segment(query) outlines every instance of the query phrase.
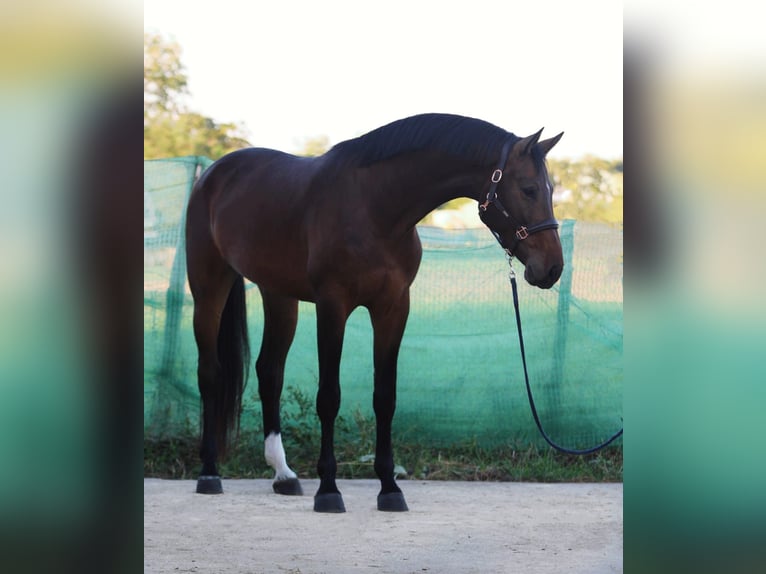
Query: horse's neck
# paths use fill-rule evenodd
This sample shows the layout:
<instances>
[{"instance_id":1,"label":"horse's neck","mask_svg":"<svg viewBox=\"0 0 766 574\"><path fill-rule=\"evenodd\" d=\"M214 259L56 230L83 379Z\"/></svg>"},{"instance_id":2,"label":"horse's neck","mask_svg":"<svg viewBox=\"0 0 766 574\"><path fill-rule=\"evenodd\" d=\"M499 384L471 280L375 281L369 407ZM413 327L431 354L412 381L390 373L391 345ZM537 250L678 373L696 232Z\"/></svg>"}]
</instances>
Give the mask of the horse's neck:
<instances>
[{"instance_id":1,"label":"horse's neck","mask_svg":"<svg viewBox=\"0 0 766 574\"><path fill-rule=\"evenodd\" d=\"M421 158L417 161L404 157L377 169L373 167L370 172L374 197L373 202L382 224L405 231L413 227L428 214L443 204L456 198L465 197L479 200L485 181L489 181L491 170L482 169L457 162L449 162L436 158Z\"/></svg>"}]
</instances>

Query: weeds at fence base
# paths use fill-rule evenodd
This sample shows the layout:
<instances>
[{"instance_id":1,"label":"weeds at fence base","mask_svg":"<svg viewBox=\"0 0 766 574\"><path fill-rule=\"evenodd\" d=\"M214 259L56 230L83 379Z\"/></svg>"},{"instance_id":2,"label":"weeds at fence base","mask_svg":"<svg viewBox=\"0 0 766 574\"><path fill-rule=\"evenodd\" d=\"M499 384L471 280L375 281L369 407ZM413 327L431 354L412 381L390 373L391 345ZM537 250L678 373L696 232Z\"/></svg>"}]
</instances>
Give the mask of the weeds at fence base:
<instances>
[{"instance_id":1,"label":"weeds at fence base","mask_svg":"<svg viewBox=\"0 0 766 574\"><path fill-rule=\"evenodd\" d=\"M437 447L394 436L394 459L397 479L536 482L622 482L623 454L622 446L609 447L591 455L582 456L568 455L551 449L525 445L505 445L493 448L485 448L472 441L446 446ZM288 464L303 478L315 478L320 444L319 424L314 409L314 401L304 392L292 386L286 389L288 409L283 409L282 426ZM356 410L350 420L340 416L336 422L336 453L338 477L349 479L374 478L375 420ZM180 479L196 479L200 467L199 454L199 437L190 428L182 435L166 439L144 438L144 477ZM266 464L263 454L263 434L261 430L242 432L230 449L228 458L219 464L219 470L225 478L273 478L275 472Z\"/></svg>"},{"instance_id":2,"label":"weeds at fence base","mask_svg":"<svg viewBox=\"0 0 766 574\"><path fill-rule=\"evenodd\" d=\"M549 448L503 446L491 449L483 448L471 443L440 448L431 446L405 443L394 446L397 479L435 480L542 482L622 482L623 452L621 447L606 448L598 453L585 456L576 456L559 453ZM144 476L149 477L184 479L195 479L199 471L198 437L188 437L163 440L144 440ZM229 458L220 465L222 476L229 478L273 478L273 471L266 463L263 456L263 442L261 432L243 435L231 451ZM376 478L373 467L374 457L370 449L358 450L359 443L345 443L335 445L339 479ZM318 449L308 456L306 447L285 444L288 462L301 478L316 478L316 460Z\"/></svg>"}]
</instances>

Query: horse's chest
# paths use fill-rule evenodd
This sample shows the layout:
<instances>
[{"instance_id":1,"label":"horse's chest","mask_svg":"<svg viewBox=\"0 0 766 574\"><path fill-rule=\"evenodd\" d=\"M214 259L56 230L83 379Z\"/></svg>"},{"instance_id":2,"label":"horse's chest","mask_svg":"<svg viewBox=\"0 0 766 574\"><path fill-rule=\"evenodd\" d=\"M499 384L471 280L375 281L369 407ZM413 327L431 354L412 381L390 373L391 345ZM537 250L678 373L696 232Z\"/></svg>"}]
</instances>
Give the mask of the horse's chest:
<instances>
[{"instance_id":1,"label":"horse's chest","mask_svg":"<svg viewBox=\"0 0 766 574\"><path fill-rule=\"evenodd\" d=\"M409 286L415 278L421 258L420 244L407 241L394 244L388 244L381 242L371 248L362 248L358 250L349 259L354 262L350 267L354 269L357 282L366 285L369 290L375 292L389 284L397 289L403 286Z\"/></svg>"},{"instance_id":2,"label":"horse's chest","mask_svg":"<svg viewBox=\"0 0 766 574\"><path fill-rule=\"evenodd\" d=\"M321 255L315 250L316 260L309 262L310 276L322 280L332 277L332 281L346 286L349 291L357 294L360 299L367 299L382 291L397 290L408 287L414 279L418 269L421 257L420 243L416 236L399 241L391 241L360 234L355 237L346 236L340 241L323 250Z\"/></svg>"}]
</instances>

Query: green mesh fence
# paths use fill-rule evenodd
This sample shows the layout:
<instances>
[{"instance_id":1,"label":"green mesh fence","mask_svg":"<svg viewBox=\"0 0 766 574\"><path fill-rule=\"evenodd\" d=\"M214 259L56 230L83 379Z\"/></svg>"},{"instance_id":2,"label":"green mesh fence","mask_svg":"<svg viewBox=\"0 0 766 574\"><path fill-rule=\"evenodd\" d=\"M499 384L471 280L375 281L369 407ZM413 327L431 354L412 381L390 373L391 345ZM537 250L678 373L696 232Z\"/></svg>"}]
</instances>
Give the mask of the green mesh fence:
<instances>
[{"instance_id":1,"label":"green mesh fence","mask_svg":"<svg viewBox=\"0 0 766 574\"><path fill-rule=\"evenodd\" d=\"M451 230L420 226L418 230L423 244L423 261L411 292L411 311L400 354L395 434L436 446L472 439L486 448L508 443L544 445L532 418L525 390L505 255L487 229ZM569 447L589 447L611 435L622 425L623 337L622 229L567 220L559 228L567 264L561 281L545 292L519 281L519 293L530 378L540 417L550 437ZM196 351L192 329L193 304L186 281L182 231L185 204L195 175L212 163L205 157L145 161L144 396L144 425L146 437L176 436L198 431L200 403L196 385ZM340 415L352 421L355 411L372 417L372 332L367 311L361 307L352 314L347 325L341 367L342 405ZM315 310L312 304L300 303L297 333L286 363L285 384L314 397L318 378ZM259 290L246 281L249 328L254 356L260 347L263 321ZM262 429L255 374L251 372L242 419L242 429ZM521 278L524 266L516 262L517 273ZM283 400L283 410L292 408L288 400Z\"/></svg>"}]
</instances>

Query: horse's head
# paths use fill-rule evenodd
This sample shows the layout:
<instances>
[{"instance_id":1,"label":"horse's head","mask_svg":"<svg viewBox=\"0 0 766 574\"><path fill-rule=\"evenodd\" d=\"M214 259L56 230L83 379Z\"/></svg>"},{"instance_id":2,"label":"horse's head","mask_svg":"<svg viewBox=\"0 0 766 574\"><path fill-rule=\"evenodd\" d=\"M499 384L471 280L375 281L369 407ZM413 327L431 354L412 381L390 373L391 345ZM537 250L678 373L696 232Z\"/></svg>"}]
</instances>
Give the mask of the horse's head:
<instances>
[{"instance_id":1,"label":"horse's head","mask_svg":"<svg viewBox=\"0 0 766 574\"><path fill-rule=\"evenodd\" d=\"M559 279L564 265L562 249L557 231L557 223L553 215L552 198L552 189L545 162L545 156L564 134L538 142L542 129L536 133L504 147L500 167L492 175L490 187L485 201L480 204L480 217L493 233L503 247L525 265L525 279L532 285L545 289L552 287Z\"/></svg>"}]
</instances>

